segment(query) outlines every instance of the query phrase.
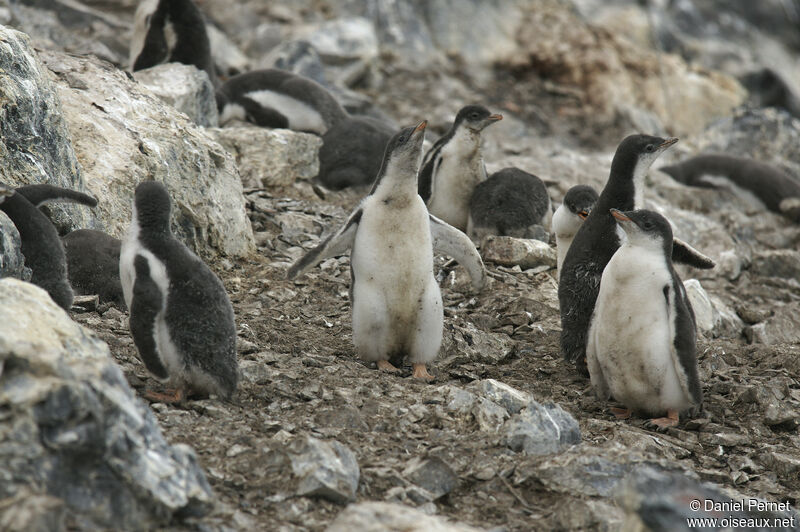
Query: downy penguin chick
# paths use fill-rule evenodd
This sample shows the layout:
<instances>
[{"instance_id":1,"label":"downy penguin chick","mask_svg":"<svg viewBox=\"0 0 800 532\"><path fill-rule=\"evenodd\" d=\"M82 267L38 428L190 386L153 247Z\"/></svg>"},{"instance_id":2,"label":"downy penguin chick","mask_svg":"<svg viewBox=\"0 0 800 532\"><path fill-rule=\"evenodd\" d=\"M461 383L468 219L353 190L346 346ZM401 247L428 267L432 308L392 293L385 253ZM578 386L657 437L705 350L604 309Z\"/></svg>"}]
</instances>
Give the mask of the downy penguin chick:
<instances>
[{"instance_id":1,"label":"downy penguin chick","mask_svg":"<svg viewBox=\"0 0 800 532\"><path fill-rule=\"evenodd\" d=\"M293 279L327 258L343 254L351 247L351 294L353 338L357 355L366 361L375 361L380 370L397 372L395 365L407 355L413 366L413 377L431 381L426 365L436 358L441 344L443 331L443 310L440 290L433 273L433 250L438 249L453 257L468 269L473 285L480 289L485 284L486 272L477 250L466 235L431 215L417 192L417 181L426 121L417 126L404 128L393 136L387 146L382 165L371 191L351 215L343 227L295 263L288 271L288 278Z\"/></svg>"},{"instance_id":2,"label":"downy penguin chick","mask_svg":"<svg viewBox=\"0 0 800 532\"><path fill-rule=\"evenodd\" d=\"M695 349L696 331L694 314L683 284L674 270L672 262L672 232L669 222L657 213L645 210L623 212L611 208L611 213L627 237L614 254L604 269L590 327L586 352L591 382L599 399L607 401L610 395L625 405L628 410L617 410L616 417L628 417L631 410L650 416L662 416L650 421L661 428L677 425L680 412L699 408L703 401Z\"/></svg>"},{"instance_id":3,"label":"downy penguin chick","mask_svg":"<svg viewBox=\"0 0 800 532\"><path fill-rule=\"evenodd\" d=\"M488 126L502 119L502 115L490 113L485 107L478 105L470 105L462 108L458 113L450 130L433 145L424 158L419 178L419 194L426 203L431 214L462 231L466 231L469 216L470 202L476 186L488 178L481 152L481 132Z\"/></svg>"},{"instance_id":4,"label":"downy penguin chick","mask_svg":"<svg viewBox=\"0 0 800 532\"><path fill-rule=\"evenodd\" d=\"M124 299L130 313L130 330L141 359L152 374L162 382L169 382L175 388L172 394L147 393L150 400L178 402L192 394L204 395L215 394L229 399L236 389L239 377L236 349L236 331L232 305L219 278L201 260L173 235L170 226L170 199L166 189L160 182L146 181L136 187L131 224L122 244L119 268Z\"/></svg>"},{"instance_id":5,"label":"downy penguin chick","mask_svg":"<svg viewBox=\"0 0 800 532\"><path fill-rule=\"evenodd\" d=\"M553 215L552 224L552 231L555 235L557 250L557 270L559 277L564 259L575 235L596 204L598 195L593 187L586 185L576 185L569 189L563 199L562 203Z\"/></svg>"}]
</instances>

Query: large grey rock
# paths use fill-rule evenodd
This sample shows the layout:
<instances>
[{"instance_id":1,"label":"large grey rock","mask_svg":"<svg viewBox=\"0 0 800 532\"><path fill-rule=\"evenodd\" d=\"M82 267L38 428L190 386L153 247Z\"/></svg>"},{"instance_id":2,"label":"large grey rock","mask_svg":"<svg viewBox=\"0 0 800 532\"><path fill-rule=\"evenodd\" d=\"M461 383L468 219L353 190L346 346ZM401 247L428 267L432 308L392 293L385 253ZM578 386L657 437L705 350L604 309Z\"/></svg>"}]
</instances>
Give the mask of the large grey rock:
<instances>
[{"instance_id":1,"label":"large grey rock","mask_svg":"<svg viewBox=\"0 0 800 532\"><path fill-rule=\"evenodd\" d=\"M716 519L721 528L723 519L740 520L741 526L724 527L730 529L743 528L754 531L783 530L796 530L800 522L800 514L792 510L788 503L770 502L736 494L709 483L702 483L682 473L645 469L625 482L618 496L627 515L623 529L627 531L697 530L705 526L700 524L689 526L688 519ZM741 508L730 508L734 504L740 504Z\"/></svg>"},{"instance_id":2,"label":"large grey rock","mask_svg":"<svg viewBox=\"0 0 800 532\"><path fill-rule=\"evenodd\" d=\"M440 458L433 456L424 459L416 458L409 463L403 473L404 477L431 494L431 499L436 500L451 492L456 487L458 478L450 466Z\"/></svg>"},{"instance_id":3,"label":"large grey rock","mask_svg":"<svg viewBox=\"0 0 800 532\"><path fill-rule=\"evenodd\" d=\"M46 495L35 495L26 490L22 489L14 496L0 501L0 530L7 532L61 532L65 530L65 503L60 499Z\"/></svg>"},{"instance_id":4,"label":"large grey rock","mask_svg":"<svg viewBox=\"0 0 800 532\"><path fill-rule=\"evenodd\" d=\"M324 22L306 37L309 43L316 51L321 59L328 67L326 71L326 77L331 81L342 86L348 86L368 75L371 69L375 68L375 62L379 54L378 39L373 22L361 17L342 18Z\"/></svg>"},{"instance_id":5,"label":"large grey rock","mask_svg":"<svg viewBox=\"0 0 800 532\"><path fill-rule=\"evenodd\" d=\"M471 384L470 387L477 393L505 408L509 414L516 414L529 405L534 399L529 394L516 389L506 384L493 379L485 379Z\"/></svg>"},{"instance_id":6,"label":"large grey rock","mask_svg":"<svg viewBox=\"0 0 800 532\"><path fill-rule=\"evenodd\" d=\"M74 149L88 187L99 200L96 214L103 231L119 238L129 226L133 191L139 182L152 179L165 183L172 199L173 211L172 226L178 237L202 256L218 255L245 256L254 249L252 230L246 215L242 186L234 161L227 151L186 117L108 64L91 57L77 57L55 52L41 52L42 60L53 73Z\"/></svg>"},{"instance_id":7,"label":"large grey rock","mask_svg":"<svg viewBox=\"0 0 800 532\"><path fill-rule=\"evenodd\" d=\"M399 504L384 502L362 502L347 506L326 529L326 532L351 532L355 531L364 532L479 532L480 529L460 523L452 523L441 517L428 515L419 510Z\"/></svg>"},{"instance_id":8,"label":"large grey rock","mask_svg":"<svg viewBox=\"0 0 800 532\"><path fill-rule=\"evenodd\" d=\"M4 163L0 166L0 182L12 186L35 183L48 183L67 188L88 192L70 141L70 132L63 116L60 98L47 70L42 64L31 46L28 36L8 28L0 27L0 155ZM62 232L79 227L89 227L93 225L91 211L85 207L61 204L48 206Z\"/></svg>"},{"instance_id":9,"label":"large grey rock","mask_svg":"<svg viewBox=\"0 0 800 532\"><path fill-rule=\"evenodd\" d=\"M695 316L697 329L704 335L714 338L722 337L727 338L736 338L740 336L744 327L744 323L738 316L735 311L713 296L707 293L698 280L694 279L689 279L683 282Z\"/></svg>"},{"instance_id":10,"label":"large grey rock","mask_svg":"<svg viewBox=\"0 0 800 532\"><path fill-rule=\"evenodd\" d=\"M317 136L285 129L271 129L252 127L227 127L210 129L209 133L234 156L244 186L250 188L270 186L287 186L299 179L307 180L316 176L319 170L318 153L323 141Z\"/></svg>"},{"instance_id":11,"label":"large grey rock","mask_svg":"<svg viewBox=\"0 0 800 532\"><path fill-rule=\"evenodd\" d=\"M505 266L514 266L519 265L522 269L539 268L555 268L557 261L557 252L546 243L539 240L517 238L505 236L490 236L482 242L481 250L484 260Z\"/></svg>"},{"instance_id":12,"label":"large grey rock","mask_svg":"<svg viewBox=\"0 0 800 532\"><path fill-rule=\"evenodd\" d=\"M795 344L800 342L800 304L793 302L792 303L778 304L773 307L773 315L762 322L754 325L745 331L746 336L751 343L758 343L766 345L789 344Z\"/></svg>"},{"instance_id":13,"label":"large grey rock","mask_svg":"<svg viewBox=\"0 0 800 532\"><path fill-rule=\"evenodd\" d=\"M297 491L298 495L321 497L339 503L345 503L354 499L359 480L360 470L354 453L344 445L336 441L326 442L307 435L302 441L297 441L291 450L292 471L299 480Z\"/></svg>"},{"instance_id":14,"label":"large grey rock","mask_svg":"<svg viewBox=\"0 0 800 532\"><path fill-rule=\"evenodd\" d=\"M26 268L24 262L24 257L21 252L21 241L19 233L16 227L4 212L0 212L0 278L9 277L13 277L25 280L29 280L31 275L30 269Z\"/></svg>"},{"instance_id":15,"label":"large grey rock","mask_svg":"<svg viewBox=\"0 0 800 532\"><path fill-rule=\"evenodd\" d=\"M545 455L559 452L581 442L580 428L576 419L558 405L552 403L540 404L532 400L520 413L513 416L507 421L502 429L506 444L512 450L530 455Z\"/></svg>"},{"instance_id":16,"label":"large grey rock","mask_svg":"<svg viewBox=\"0 0 800 532\"><path fill-rule=\"evenodd\" d=\"M185 114L196 124L205 127L216 127L218 123L218 113L214 87L206 72L198 69L193 66L180 63L165 63L150 68L137 71L133 74L135 79L150 90L162 100Z\"/></svg>"},{"instance_id":17,"label":"large grey rock","mask_svg":"<svg viewBox=\"0 0 800 532\"><path fill-rule=\"evenodd\" d=\"M160 527L184 516L205 514L213 503L213 495L192 449L184 445L170 445L166 442L150 409L134 395L120 369L112 360L107 346L92 333L75 323L39 287L13 279L2 279L0 286L0 408L5 413L0 420L0 446L3 450L3 467L0 471L0 500L26 491L34 495L54 497L64 502L66 515L83 528L143 529Z\"/></svg>"},{"instance_id":18,"label":"large grey rock","mask_svg":"<svg viewBox=\"0 0 800 532\"><path fill-rule=\"evenodd\" d=\"M800 281L800 251L786 249L784 250L767 250L755 253L753 257L751 268L751 273L768 278L774 277L788 279L792 279Z\"/></svg>"}]
</instances>

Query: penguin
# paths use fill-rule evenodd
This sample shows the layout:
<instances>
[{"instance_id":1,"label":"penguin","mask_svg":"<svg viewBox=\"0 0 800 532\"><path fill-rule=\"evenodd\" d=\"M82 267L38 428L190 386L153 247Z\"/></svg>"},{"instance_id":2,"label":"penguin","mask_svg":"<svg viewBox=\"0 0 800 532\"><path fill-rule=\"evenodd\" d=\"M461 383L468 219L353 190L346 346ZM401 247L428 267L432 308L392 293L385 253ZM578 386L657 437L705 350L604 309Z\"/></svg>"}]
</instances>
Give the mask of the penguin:
<instances>
[{"instance_id":1,"label":"penguin","mask_svg":"<svg viewBox=\"0 0 800 532\"><path fill-rule=\"evenodd\" d=\"M351 284L350 293L355 351L363 360L376 362L379 371L398 372L396 365L406 354L413 365L413 378L433 380L426 367L438 355L443 333L443 308L440 290L433 274L433 249L442 250L465 266L474 286L480 290L486 282L486 272L480 257L470 239L463 233L431 215L417 192L417 179L427 121L422 121L419 125L405 128L396 133L388 143L381 168L370 192L352 213L343 227L301 258L288 269L287 278L294 279L325 259L342 254L351 248Z\"/></svg>"},{"instance_id":2,"label":"penguin","mask_svg":"<svg viewBox=\"0 0 800 532\"><path fill-rule=\"evenodd\" d=\"M552 204L546 187L539 177L517 168L509 167L496 172L475 187L469 203L469 215L466 228L467 233L474 242L480 242L488 235L510 236L520 238L536 238L549 231L552 218Z\"/></svg>"},{"instance_id":3,"label":"penguin","mask_svg":"<svg viewBox=\"0 0 800 532\"><path fill-rule=\"evenodd\" d=\"M192 65L206 72L211 82L216 86L218 82L212 57L210 43L205 24L204 17L192 0L143 0L136 9L133 33L130 50L130 67L133 72L165 63L174 62Z\"/></svg>"},{"instance_id":4,"label":"penguin","mask_svg":"<svg viewBox=\"0 0 800 532\"><path fill-rule=\"evenodd\" d=\"M284 128L311 133L321 136L331 127L347 118L348 114L331 93L315 81L284 70L274 69L262 69L233 76L220 86L216 93L220 126L235 119L247 121L263 127Z\"/></svg>"},{"instance_id":5,"label":"penguin","mask_svg":"<svg viewBox=\"0 0 800 532\"><path fill-rule=\"evenodd\" d=\"M684 287L672 264L672 232L669 222L659 214L648 210L622 211L611 209L610 213L626 236L625 242L616 250L603 271L598 295L590 325L586 350L588 368L592 385L599 399L607 401L610 395L625 405L626 409L614 409L618 418L629 417L632 411L658 417L650 421L660 429L677 425L680 412L701 409L703 396L696 355L696 327L694 313Z\"/></svg>"},{"instance_id":6,"label":"penguin","mask_svg":"<svg viewBox=\"0 0 800 532\"><path fill-rule=\"evenodd\" d=\"M560 273L558 292L562 327L561 338L562 353L567 361L575 364L582 373L586 373L585 351L590 319L598 293L601 276L604 268L620 244L622 236L609 209L630 210L643 204L644 180L648 169L661 153L677 142L677 138L662 138L638 134L626 137L619 145L613 158L609 178L593 209L576 234L565 256ZM682 262L698 268L714 268L714 261L703 255L681 241L673 239L673 254L678 255Z\"/></svg>"},{"instance_id":7,"label":"penguin","mask_svg":"<svg viewBox=\"0 0 800 532\"><path fill-rule=\"evenodd\" d=\"M85 295L97 294L101 303L108 302L123 309L124 301L119 274L119 269L121 241L101 231L86 229L79 229L69 233L61 238L66 253L67 267L70 284L77 293Z\"/></svg>"},{"instance_id":8,"label":"penguin","mask_svg":"<svg viewBox=\"0 0 800 532\"><path fill-rule=\"evenodd\" d=\"M215 394L228 400L236 389L239 377L236 349L236 331L232 305L219 278L201 260L173 235L170 226L171 201L166 188L160 182L146 181L138 185L135 192L131 225L122 242L119 265L119 273L125 302L130 314L130 331L141 358L148 370L160 381L170 383L175 391L166 394L147 392L144 397L153 401L180 402L188 396Z\"/></svg>"},{"instance_id":9,"label":"penguin","mask_svg":"<svg viewBox=\"0 0 800 532\"><path fill-rule=\"evenodd\" d=\"M25 185L14 190L4 185L0 185L3 191L0 197L0 210L4 211L16 226L21 238L21 251L25 259L25 263L32 273L30 282L46 290L56 304L66 310L71 310L74 295L68 278L66 258L62 243L54 226L44 213L36 207L49 201L72 200L92 207L97 205L97 200L83 193L49 185Z\"/></svg>"},{"instance_id":10,"label":"penguin","mask_svg":"<svg viewBox=\"0 0 800 532\"><path fill-rule=\"evenodd\" d=\"M488 126L502 119L502 115L490 113L485 107L478 105L467 105L459 111L450 130L433 145L424 158L419 178L419 194L426 203L431 214L462 231L466 231L468 222L471 197L476 186L488 178L481 153L481 132Z\"/></svg>"},{"instance_id":11,"label":"penguin","mask_svg":"<svg viewBox=\"0 0 800 532\"><path fill-rule=\"evenodd\" d=\"M724 154L701 154L677 164L658 168L676 180L688 186L711 188L729 188L739 195L749 199L759 205L777 213L782 214L796 223L800 223L800 181L791 177L775 166L748 158L732 156Z\"/></svg>"},{"instance_id":12,"label":"penguin","mask_svg":"<svg viewBox=\"0 0 800 532\"><path fill-rule=\"evenodd\" d=\"M575 235L597 202L598 194L593 187L586 185L576 185L569 189L563 199L562 203L555 212L552 219L552 230L555 235L557 251L557 278L559 278L564 259Z\"/></svg>"},{"instance_id":13,"label":"penguin","mask_svg":"<svg viewBox=\"0 0 800 532\"><path fill-rule=\"evenodd\" d=\"M360 116L350 116L329 128L322 136L323 143L319 152L319 171L316 181L332 191L348 187L371 185L380 168L387 143L395 131L387 124L372 117Z\"/></svg>"}]
</instances>

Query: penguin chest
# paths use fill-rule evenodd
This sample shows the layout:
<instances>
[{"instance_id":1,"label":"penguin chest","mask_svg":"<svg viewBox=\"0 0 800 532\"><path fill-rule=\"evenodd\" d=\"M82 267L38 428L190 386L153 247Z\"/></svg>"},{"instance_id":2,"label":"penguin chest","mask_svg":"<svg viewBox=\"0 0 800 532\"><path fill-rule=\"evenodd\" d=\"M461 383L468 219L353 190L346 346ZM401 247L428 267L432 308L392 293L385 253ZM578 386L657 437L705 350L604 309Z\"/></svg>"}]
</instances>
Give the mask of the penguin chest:
<instances>
[{"instance_id":1,"label":"penguin chest","mask_svg":"<svg viewBox=\"0 0 800 532\"><path fill-rule=\"evenodd\" d=\"M353 304L381 307L388 313L389 318L398 322L414 322L430 297L431 283L435 284L433 276L433 255L428 213L423 201L417 194L402 205L399 200L390 199L388 203L381 199L373 198L366 203L356 236L351 257L353 273Z\"/></svg>"},{"instance_id":2,"label":"penguin chest","mask_svg":"<svg viewBox=\"0 0 800 532\"><path fill-rule=\"evenodd\" d=\"M465 153L463 149L452 148L448 145L443 148L435 167L432 182L432 194L428 204L429 211L437 217L462 231L466 230L469 214L469 204L476 186L486 178L483 162L477 150Z\"/></svg>"},{"instance_id":3,"label":"penguin chest","mask_svg":"<svg viewBox=\"0 0 800 532\"><path fill-rule=\"evenodd\" d=\"M292 130L310 132L322 135L327 131L328 127L321 113L310 105L289 95L269 90L259 90L246 93L246 97L266 109L272 109L283 115L288 122L288 128Z\"/></svg>"},{"instance_id":4,"label":"penguin chest","mask_svg":"<svg viewBox=\"0 0 800 532\"><path fill-rule=\"evenodd\" d=\"M674 317L664 291L664 286L671 286L672 280L664 258L661 254L623 245L614 255L604 271L590 329L587 350L590 368L599 368L601 375L592 375L593 384L599 378L603 379L614 398L634 410L660 416L668 409L684 409L691 404L680 381L674 350Z\"/></svg>"}]
</instances>

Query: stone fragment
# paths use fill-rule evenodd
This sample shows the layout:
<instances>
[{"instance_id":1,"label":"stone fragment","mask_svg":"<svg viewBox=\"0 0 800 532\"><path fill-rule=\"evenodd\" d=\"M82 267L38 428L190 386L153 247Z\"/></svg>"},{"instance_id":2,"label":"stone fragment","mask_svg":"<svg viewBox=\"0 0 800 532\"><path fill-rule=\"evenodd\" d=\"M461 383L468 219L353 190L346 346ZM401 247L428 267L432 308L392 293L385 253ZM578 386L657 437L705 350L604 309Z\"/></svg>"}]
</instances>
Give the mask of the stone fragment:
<instances>
[{"instance_id":1,"label":"stone fragment","mask_svg":"<svg viewBox=\"0 0 800 532\"><path fill-rule=\"evenodd\" d=\"M418 486L432 494L432 500L436 500L451 492L456 486L458 478L450 466L441 459L434 456L422 459L418 457L413 460L406 468L403 473L406 478Z\"/></svg>"},{"instance_id":2,"label":"stone fragment","mask_svg":"<svg viewBox=\"0 0 800 532\"><path fill-rule=\"evenodd\" d=\"M206 72L193 66L180 63L165 63L149 68L137 71L133 74L136 81L145 86L159 98L179 111L187 115L195 124L205 127L216 127L218 123L218 113L214 87Z\"/></svg>"},{"instance_id":3,"label":"stone fragment","mask_svg":"<svg viewBox=\"0 0 800 532\"><path fill-rule=\"evenodd\" d=\"M460 523L453 523L439 516L427 515L422 511L411 507L395 503L371 501L348 505L326 529L326 532L431 532L479 532L480 529Z\"/></svg>"},{"instance_id":4,"label":"stone fragment","mask_svg":"<svg viewBox=\"0 0 800 532\"><path fill-rule=\"evenodd\" d=\"M503 431L506 445L514 451L532 455L545 455L559 452L581 441L580 427L573 416L554 403L540 404L532 400L520 413L515 415L504 424Z\"/></svg>"},{"instance_id":5,"label":"stone fragment","mask_svg":"<svg viewBox=\"0 0 800 532\"><path fill-rule=\"evenodd\" d=\"M359 480L360 473L358 464L354 453L347 447L336 441L323 441L307 435L304 439L295 441L293 447L290 451L293 473L299 480L297 494L303 496L317 496L342 504L354 499Z\"/></svg>"},{"instance_id":6,"label":"stone fragment","mask_svg":"<svg viewBox=\"0 0 800 532\"><path fill-rule=\"evenodd\" d=\"M475 392L500 405L506 409L509 414L517 414L534 400L528 393L520 391L508 385L493 379L486 379L475 383L470 386Z\"/></svg>"},{"instance_id":7,"label":"stone fragment","mask_svg":"<svg viewBox=\"0 0 800 532\"><path fill-rule=\"evenodd\" d=\"M556 267L557 257L556 251L547 244L539 240L525 239L503 236L489 236L482 244L482 254L485 261L492 262L505 266L514 266L518 265L523 269L542 267Z\"/></svg>"},{"instance_id":8,"label":"stone fragment","mask_svg":"<svg viewBox=\"0 0 800 532\"><path fill-rule=\"evenodd\" d=\"M737 314L720 300L708 294L697 279L689 279L683 282L695 316L696 324L698 331L711 338L723 337L734 338L739 336L745 325Z\"/></svg>"}]
</instances>

